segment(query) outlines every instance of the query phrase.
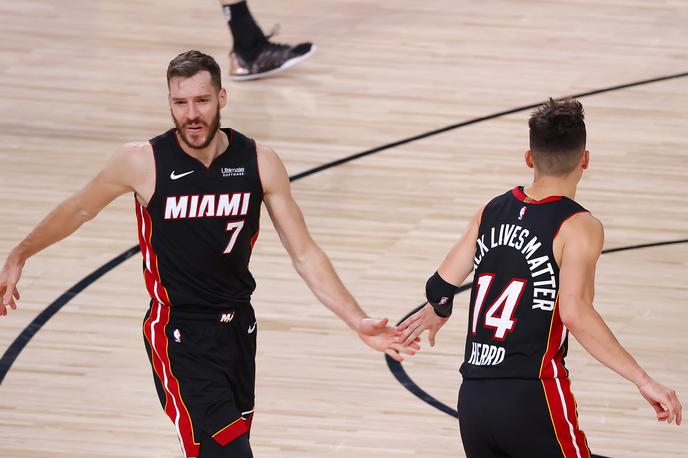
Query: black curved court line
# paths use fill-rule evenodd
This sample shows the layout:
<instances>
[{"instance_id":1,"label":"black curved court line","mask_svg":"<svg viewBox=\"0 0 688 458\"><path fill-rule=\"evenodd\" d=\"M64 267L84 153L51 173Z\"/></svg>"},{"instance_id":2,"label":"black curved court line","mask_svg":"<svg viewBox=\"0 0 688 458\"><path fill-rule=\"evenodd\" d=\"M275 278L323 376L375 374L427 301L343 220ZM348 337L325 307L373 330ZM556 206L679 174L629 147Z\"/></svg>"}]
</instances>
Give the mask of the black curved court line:
<instances>
[{"instance_id":1,"label":"black curved court line","mask_svg":"<svg viewBox=\"0 0 688 458\"><path fill-rule=\"evenodd\" d=\"M33 319L7 349L0 360L0 384L1 384L12 365L22 350L46 322L74 297L104 275L138 252L140 247L135 246L125 251L116 257L109 261L81 280L54 301Z\"/></svg>"},{"instance_id":2,"label":"black curved court line","mask_svg":"<svg viewBox=\"0 0 688 458\"><path fill-rule=\"evenodd\" d=\"M458 418L458 412L454 409L439 401L419 387L408 375L401 364L387 355L385 356L388 367L399 383L417 397L428 404L449 415ZM688 239L677 240L625 246L603 250L602 254L645 248L686 243L688 243ZM399 321L397 325L415 313L428 303L424 302L412 310ZM456 295L471 288L472 284L468 283L458 287L454 294Z\"/></svg>"},{"instance_id":3,"label":"black curved court line","mask_svg":"<svg viewBox=\"0 0 688 458\"><path fill-rule=\"evenodd\" d=\"M379 152L459 128L519 112L536 108L541 105L542 101L534 104L519 107L476 118L429 131L394 142L373 148L327 163L315 167L290 177L291 182L345 163ZM555 99L560 100L568 98L579 98L634 87L657 82L686 77L688 76L688 72L680 73L633 82L579 93Z\"/></svg>"},{"instance_id":4,"label":"black curved court line","mask_svg":"<svg viewBox=\"0 0 688 458\"><path fill-rule=\"evenodd\" d=\"M43 310L17 337L7 349L0 360L0 385L1 385L13 363L28 343L44 324L77 294L108 272L139 251L139 246L133 246L108 262L80 281ZM540 103L530 105L516 108L454 124L395 142L376 147L341 159L324 164L294 175L289 178L291 183L308 176L371 154L455 129L521 111L536 108ZM684 77L688 76L688 72L674 74L618 85L567 96L577 98L658 82Z\"/></svg>"},{"instance_id":5,"label":"black curved court line","mask_svg":"<svg viewBox=\"0 0 688 458\"><path fill-rule=\"evenodd\" d=\"M403 367L401 363L393 359L389 356L385 355L386 362L389 369L398 382L414 395L431 406L453 417L458 419L458 414L457 410L443 403L432 396L417 385L410 377ZM606 254L637 249L679 244L688 243L688 239L681 239L670 241L658 242L625 246L603 250L601 254ZM427 304L427 301L412 310L406 315L398 321L397 326ZM471 288L472 284L468 283L458 287L455 291L454 296ZM606 458L599 455L592 454L591 458Z\"/></svg>"}]
</instances>

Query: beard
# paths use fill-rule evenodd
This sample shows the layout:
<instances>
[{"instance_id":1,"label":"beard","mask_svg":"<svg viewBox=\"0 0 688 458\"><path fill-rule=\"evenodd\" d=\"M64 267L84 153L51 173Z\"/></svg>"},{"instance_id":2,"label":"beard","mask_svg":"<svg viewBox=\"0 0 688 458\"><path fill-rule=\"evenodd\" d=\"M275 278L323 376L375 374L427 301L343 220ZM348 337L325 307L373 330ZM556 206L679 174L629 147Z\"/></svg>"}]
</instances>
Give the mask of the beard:
<instances>
[{"instance_id":1,"label":"beard","mask_svg":"<svg viewBox=\"0 0 688 458\"><path fill-rule=\"evenodd\" d=\"M207 147L212 141L219 130L220 126L220 107L218 106L215 116L211 119L210 126L198 118L191 119L181 123L177 120L172 112L170 112L178 135L186 146L190 148L199 150ZM185 127L190 124L200 124L208 128L208 135L202 143L193 143L187 136L185 132Z\"/></svg>"}]
</instances>

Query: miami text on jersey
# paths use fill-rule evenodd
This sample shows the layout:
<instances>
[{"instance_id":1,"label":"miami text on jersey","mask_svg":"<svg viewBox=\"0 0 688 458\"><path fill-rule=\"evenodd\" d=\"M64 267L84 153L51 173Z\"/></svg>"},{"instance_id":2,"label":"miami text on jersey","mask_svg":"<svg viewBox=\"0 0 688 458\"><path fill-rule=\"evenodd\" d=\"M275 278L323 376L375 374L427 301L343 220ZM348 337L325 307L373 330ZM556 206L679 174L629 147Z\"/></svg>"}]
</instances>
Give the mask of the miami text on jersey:
<instances>
[{"instance_id":1,"label":"miami text on jersey","mask_svg":"<svg viewBox=\"0 0 688 458\"><path fill-rule=\"evenodd\" d=\"M235 193L231 194L213 194L173 196L167 197L166 201L164 219L181 219L190 218L221 217L243 215L248 214L251 193Z\"/></svg>"}]
</instances>

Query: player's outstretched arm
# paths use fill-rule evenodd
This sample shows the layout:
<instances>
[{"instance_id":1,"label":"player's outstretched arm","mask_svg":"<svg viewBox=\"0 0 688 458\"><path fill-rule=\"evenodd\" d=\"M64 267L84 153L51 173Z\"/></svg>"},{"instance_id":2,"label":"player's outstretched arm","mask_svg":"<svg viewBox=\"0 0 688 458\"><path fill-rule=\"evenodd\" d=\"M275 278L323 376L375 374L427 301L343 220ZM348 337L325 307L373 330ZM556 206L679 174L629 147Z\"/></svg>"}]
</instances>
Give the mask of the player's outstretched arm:
<instances>
[{"instance_id":1,"label":"player's outstretched arm","mask_svg":"<svg viewBox=\"0 0 688 458\"><path fill-rule=\"evenodd\" d=\"M0 273L0 292L2 299L0 306L0 316L6 315L8 306L16 310L16 301L20 297L17 285L21 277L22 270L29 257L70 235L84 223L96 216L98 212L118 196L135 189L141 178L142 168L146 160L153 162L152 155L148 158L141 154L141 150L146 148L145 144L128 144L116 151L102 170L82 189L62 202L49 213L9 254Z\"/></svg>"},{"instance_id":2,"label":"player's outstretched arm","mask_svg":"<svg viewBox=\"0 0 688 458\"><path fill-rule=\"evenodd\" d=\"M399 342L399 331L384 318L379 320L368 317L345 287L336 273L329 259L311 237L300 209L292 196L288 176L283 164L276 154L269 148L257 146L258 158L261 179L264 191L264 201L271 218L282 243L290 256L295 269L320 301L340 318L352 329L357 332L361 339L370 347L388 354L398 361L403 359L399 353L412 354L419 348L415 341L403 346Z\"/></svg>"},{"instance_id":3,"label":"player's outstretched arm","mask_svg":"<svg viewBox=\"0 0 688 458\"><path fill-rule=\"evenodd\" d=\"M478 235L482 211L482 207L472 218L463 234L450 250L436 272L426 283L426 295L428 302L425 306L398 325L405 343L413 341L420 336L423 331L429 330L428 341L434 347L436 335L442 327L448 320L452 310L453 300L456 288L463 282L473 269L476 241Z\"/></svg>"},{"instance_id":4,"label":"player's outstretched arm","mask_svg":"<svg viewBox=\"0 0 688 458\"><path fill-rule=\"evenodd\" d=\"M682 407L674 391L658 383L651 378L617 340L602 318L593 307L595 272L597 262L602 250L604 236L602 224L588 213L581 213L570 218L562 227L559 233L563 243L560 272L559 311L563 323L590 354L602 363L636 385L643 396L655 410L658 420L680 424L682 420Z\"/></svg>"}]
</instances>

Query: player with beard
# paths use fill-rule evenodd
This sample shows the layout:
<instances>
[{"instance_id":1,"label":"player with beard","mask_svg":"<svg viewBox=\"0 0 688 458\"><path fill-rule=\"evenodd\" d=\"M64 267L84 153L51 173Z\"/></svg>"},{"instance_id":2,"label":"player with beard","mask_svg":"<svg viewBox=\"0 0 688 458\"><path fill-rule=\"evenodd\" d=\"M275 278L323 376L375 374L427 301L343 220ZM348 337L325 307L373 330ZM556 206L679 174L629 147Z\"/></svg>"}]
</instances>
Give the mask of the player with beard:
<instances>
[{"instance_id":1,"label":"player with beard","mask_svg":"<svg viewBox=\"0 0 688 458\"><path fill-rule=\"evenodd\" d=\"M112 157L104 168L80 191L60 204L10 253L0 274L0 315L6 315L8 307L15 308L19 295L17 285L26 259L69 235L121 194L134 193L145 283L152 300L143 322L143 334L161 404L173 423L186 457L217 458L223 457L244 458L252 456L248 438L254 407L255 358L257 325L250 299L256 284L248 268L251 252L259 232L260 205L264 202L277 232L296 269L320 301L344 321L369 346L400 360L399 352L412 355L418 344L400 345L399 330L383 320L369 319L341 282L326 255L311 238L301 212L291 194L288 174L276 153L231 128L220 128L220 109L226 105L227 93L221 86L220 69L211 56L191 50L171 60L167 72L170 111L176 127L146 142L124 144Z\"/></svg>"}]
</instances>

